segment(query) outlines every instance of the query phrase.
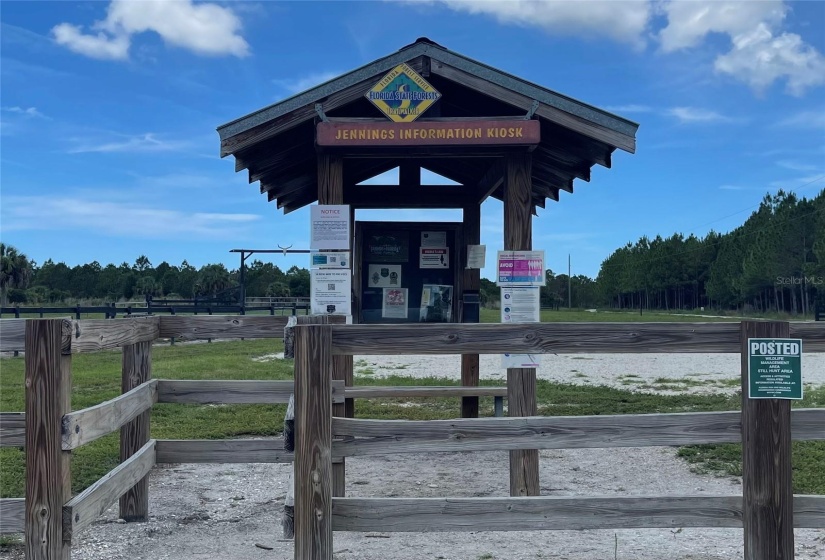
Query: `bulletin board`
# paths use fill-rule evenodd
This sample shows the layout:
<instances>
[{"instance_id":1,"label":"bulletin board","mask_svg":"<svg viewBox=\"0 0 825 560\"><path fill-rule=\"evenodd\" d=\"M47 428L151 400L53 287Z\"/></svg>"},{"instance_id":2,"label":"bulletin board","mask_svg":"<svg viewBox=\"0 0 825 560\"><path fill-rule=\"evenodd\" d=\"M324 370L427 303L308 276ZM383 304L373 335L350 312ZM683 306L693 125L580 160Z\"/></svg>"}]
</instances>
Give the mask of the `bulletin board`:
<instances>
[{"instance_id":1,"label":"bulletin board","mask_svg":"<svg viewBox=\"0 0 825 560\"><path fill-rule=\"evenodd\" d=\"M358 221L355 225L355 244L353 289L355 293L356 320L361 323L457 322L461 294L465 255L463 249L463 224L451 222L378 222Z\"/></svg>"}]
</instances>

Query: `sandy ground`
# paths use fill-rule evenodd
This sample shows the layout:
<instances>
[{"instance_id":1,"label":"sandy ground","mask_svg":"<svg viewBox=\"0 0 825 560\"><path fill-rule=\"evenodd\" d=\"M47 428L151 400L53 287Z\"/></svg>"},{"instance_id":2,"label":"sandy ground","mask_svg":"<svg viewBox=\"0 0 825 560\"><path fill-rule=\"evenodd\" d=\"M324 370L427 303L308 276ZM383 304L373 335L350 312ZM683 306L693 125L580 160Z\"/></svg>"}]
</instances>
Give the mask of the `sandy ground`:
<instances>
[{"instance_id":1,"label":"sandy ground","mask_svg":"<svg viewBox=\"0 0 825 560\"><path fill-rule=\"evenodd\" d=\"M292 543L281 541L280 517L290 465L159 465L150 476L150 522L118 524L116 505L74 542L73 558L95 560L292 559ZM623 559L719 560L743 557L742 530L732 529L678 529L457 533L334 533L334 557L339 560L398 560L561 559L568 560ZM542 494L549 496L735 495L742 491L738 480L693 474L670 448L541 451ZM508 461L506 452L386 456L372 459L348 459L348 495L381 497L506 496L508 491ZM825 558L825 530L795 530L796 560L811 560Z\"/></svg>"},{"instance_id":2,"label":"sandy ground","mask_svg":"<svg viewBox=\"0 0 825 560\"><path fill-rule=\"evenodd\" d=\"M230 464L222 465L159 465L150 475L150 520L145 523L118 523L116 504L74 541L72 558L94 560L212 560L293 559L292 542L280 540L283 505L291 465ZM562 560L626 559L719 560L743 557L743 532L738 529L673 529L449 533L334 533L334 557L339 560L511 560L552 558ZM694 474L673 448L628 448L624 449L585 449L540 451L542 496L740 495L741 480ZM380 497L475 497L508 495L508 460L506 452L397 455L371 458L350 458L347 462L347 496ZM729 393L737 389L724 381L739 379L739 355L697 354L602 355L544 356L538 376L543 379L661 393ZM398 356L392 357L365 356L355 358L357 376L459 377L459 357ZM796 560L825 559L825 530L795 530ZM805 382L814 385L825 384L825 354L803 356ZM482 379L506 379L499 356L482 356L481 373ZM1 554L13 560L23 559L18 551ZM276 354L262 359L281 359ZM663 384L661 377L675 382Z\"/></svg>"}]
</instances>

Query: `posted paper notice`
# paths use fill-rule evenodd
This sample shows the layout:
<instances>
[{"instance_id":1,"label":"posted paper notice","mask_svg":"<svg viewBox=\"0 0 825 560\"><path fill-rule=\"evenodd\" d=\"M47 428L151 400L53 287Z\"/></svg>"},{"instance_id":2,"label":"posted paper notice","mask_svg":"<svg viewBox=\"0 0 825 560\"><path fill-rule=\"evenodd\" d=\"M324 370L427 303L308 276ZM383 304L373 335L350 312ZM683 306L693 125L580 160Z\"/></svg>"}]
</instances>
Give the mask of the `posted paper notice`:
<instances>
[{"instance_id":1,"label":"posted paper notice","mask_svg":"<svg viewBox=\"0 0 825 560\"><path fill-rule=\"evenodd\" d=\"M351 272L347 270L311 270L311 309L313 314L338 315L351 315Z\"/></svg>"},{"instance_id":2,"label":"posted paper notice","mask_svg":"<svg viewBox=\"0 0 825 560\"><path fill-rule=\"evenodd\" d=\"M313 205L310 207L311 229L310 250L348 250L350 246L350 210L349 205Z\"/></svg>"}]
</instances>

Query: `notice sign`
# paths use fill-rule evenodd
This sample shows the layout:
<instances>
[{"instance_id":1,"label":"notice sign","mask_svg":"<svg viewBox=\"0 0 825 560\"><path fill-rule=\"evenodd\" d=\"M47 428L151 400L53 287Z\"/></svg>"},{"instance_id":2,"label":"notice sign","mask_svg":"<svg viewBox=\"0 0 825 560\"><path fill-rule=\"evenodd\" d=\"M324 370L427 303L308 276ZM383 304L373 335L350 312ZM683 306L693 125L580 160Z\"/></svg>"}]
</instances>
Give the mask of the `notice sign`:
<instances>
[{"instance_id":1,"label":"notice sign","mask_svg":"<svg viewBox=\"0 0 825 560\"><path fill-rule=\"evenodd\" d=\"M748 364L749 398L767 398L799 400L803 398L803 391L801 369L801 361L802 343L801 339L755 339L748 339Z\"/></svg>"},{"instance_id":2,"label":"notice sign","mask_svg":"<svg viewBox=\"0 0 825 560\"><path fill-rule=\"evenodd\" d=\"M497 285L501 287L510 286L545 286L544 251L498 251Z\"/></svg>"},{"instance_id":3,"label":"notice sign","mask_svg":"<svg viewBox=\"0 0 825 560\"><path fill-rule=\"evenodd\" d=\"M336 268L341 269L349 267L350 259L350 252L317 252L313 251L311 254L311 268Z\"/></svg>"},{"instance_id":4,"label":"notice sign","mask_svg":"<svg viewBox=\"0 0 825 560\"><path fill-rule=\"evenodd\" d=\"M446 240L447 238L447 233L443 231L441 232L421 232L421 247L433 247L442 248L447 246Z\"/></svg>"},{"instance_id":5,"label":"notice sign","mask_svg":"<svg viewBox=\"0 0 825 560\"><path fill-rule=\"evenodd\" d=\"M310 250L350 250L350 212L349 205L314 205L310 207L311 227L311 235Z\"/></svg>"},{"instance_id":6,"label":"notice sign","mask_svg":"<svg viewBox=\"0 0 825 560\"><path fill-rule=\"evenodd\" d=\"M501 323L536 323L540 322L540 289L536 287L511 287L509 288L501 288Z\"/></svg>"},{"instance_id":7,"label":"notice sign","mask_svg":"<svg viewBox=\"0 0 825 560\"><path fill-rule=\"evenodd\" d=\"M407 319L408 315L407 301L408 299L408 288L384 288L382 296L382 318L388 318Z\"/></svg>"},{"instance_id":8,"label":"notice sign","mask_svg":"<svg viewBox=\"0 0 825 560\"><path fill-rule=\"evenodd\" d=\"M432 248L420 247L420 263L419 265L421 269L445 269L449 268L449 248Z\"/></svg>"},{"instance_id":9,"label":"notice sign","mask_svg":"<svg viewBox=\"0 0 825 560\"><path fill-rule=\"evenodd\" d=\"M311 309L313 314L336 315L351 315L351 272L347 270L311 270Z\"/></svg>"},{"instance_id":10,"label":"notice sign","mask_svg":"<svg viewBox=\"0 0 825 560\"><path fill-rule=\"evenodd\" d=\"M369 287L380 287L385 288L396 287L400 287L401 283L401 279L402 265L376 264L369 264L368 273L368 283Z\"/></svg>"}]
</instances>

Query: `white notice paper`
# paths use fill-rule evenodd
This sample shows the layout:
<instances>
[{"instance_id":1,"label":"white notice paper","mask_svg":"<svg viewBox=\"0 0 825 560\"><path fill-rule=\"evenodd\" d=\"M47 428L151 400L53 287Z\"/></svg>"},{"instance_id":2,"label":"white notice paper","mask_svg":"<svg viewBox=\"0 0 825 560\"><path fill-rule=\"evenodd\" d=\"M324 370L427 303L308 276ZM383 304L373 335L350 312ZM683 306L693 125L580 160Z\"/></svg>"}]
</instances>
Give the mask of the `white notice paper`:
<instances>
[{"instance_id":1,"label":"white notice paper","mask_svg":"<svg viewBox=\"0 0 825 560\"><path fill-rule=\"evenodd\" d=\"M313 314L336 315L351 315L351 272L347 270L311 270L311 310Z\"/></svg>"},{"instance_id":2,"label":"white notice paper","mask_svg":"<svg viewBox=\"0 0 825 560\"><path fill-rule=\"evenodd\" d=\"M466 269L482 269L485 267L486 259L486 245L467 245L467 262Z\"/></svg>"},{"instance_id":3,"label":"white notice paper","mask_svg":"<svg viewBox=\"0 0 825 560\"><path fill-rule=\"evenodd\" d=\"M312 251L311 256L311 269L326 268L334 268L341 269L348 268L350 264L350 252L324 252Z\"/></svg>"},{"instance_id":4,"label":"white notice paper","mask_svg":"<svg viewBox=\"0 0 825 560\"><path fill-rule=\"evenodd\" d=\"M502 354L502 368L508 369L509 368L536 368L540 367L540 354Z\"/></svg>"},{"instance_id":5,"label":"white notice paper","mask_svg":"<svg viewBox=\"0 0 825 560\"><path fill-rule=\"evenodd\" d=\"M371 288L378 288L376 287L386 288L401 287L401 273L402 269L401 265L377 264L369 264L368 273L368 286Z\"/></svg>"},{"instance_id":6,"label":"white notice paper","mask_svg":"<svg viewBox=\"0 0 825 560\"><path fill-rule=\"evenodd\" d=\"M430 232L421 232L421 247L440 248L446 247L446 232Z\"/></svg>"},{"instance_id":7,"label":"white notice paper","mask_svg":"<svg viewBox=\"0 0 825 560\"><path fill-rule=\"evenodd\" d=\"M348 250L350 246L350 212L349 205L313 205L310 207L311 229L310 250Z\"/></svg>"},{"instance_id":8,"label":"white notice paper","mask_svg":"<svg viewBox=\"0 0 825 560\"><path fill-rule=\"evenodd\" d=\"M449 248L428 248L422 247L420 250L420 260L419 267L422 269L445 269L449 268Z\"/></svg>"},{"instance_id":9,"label":"white notice paper","mask_svg":"<svg viewBox=\"0 0 825 560\"><path fill-rule=\"evenodd\" d=\"M408 288L384 288L382 296L382 318L392 318L407 319L408 315L408 310L407 306L408 298Z\"/></svg>"},{"instance_id":10,"label":"white notice paper","mask_svg":"<svg viewBox=\"0 0 825 560\"><path fill-rule=\"evenodd\" d=\"M501 323L536 323L540 322L540 293L538 287L512 287L510 288L501 288Z\"/></svg>"}]
</instances>

